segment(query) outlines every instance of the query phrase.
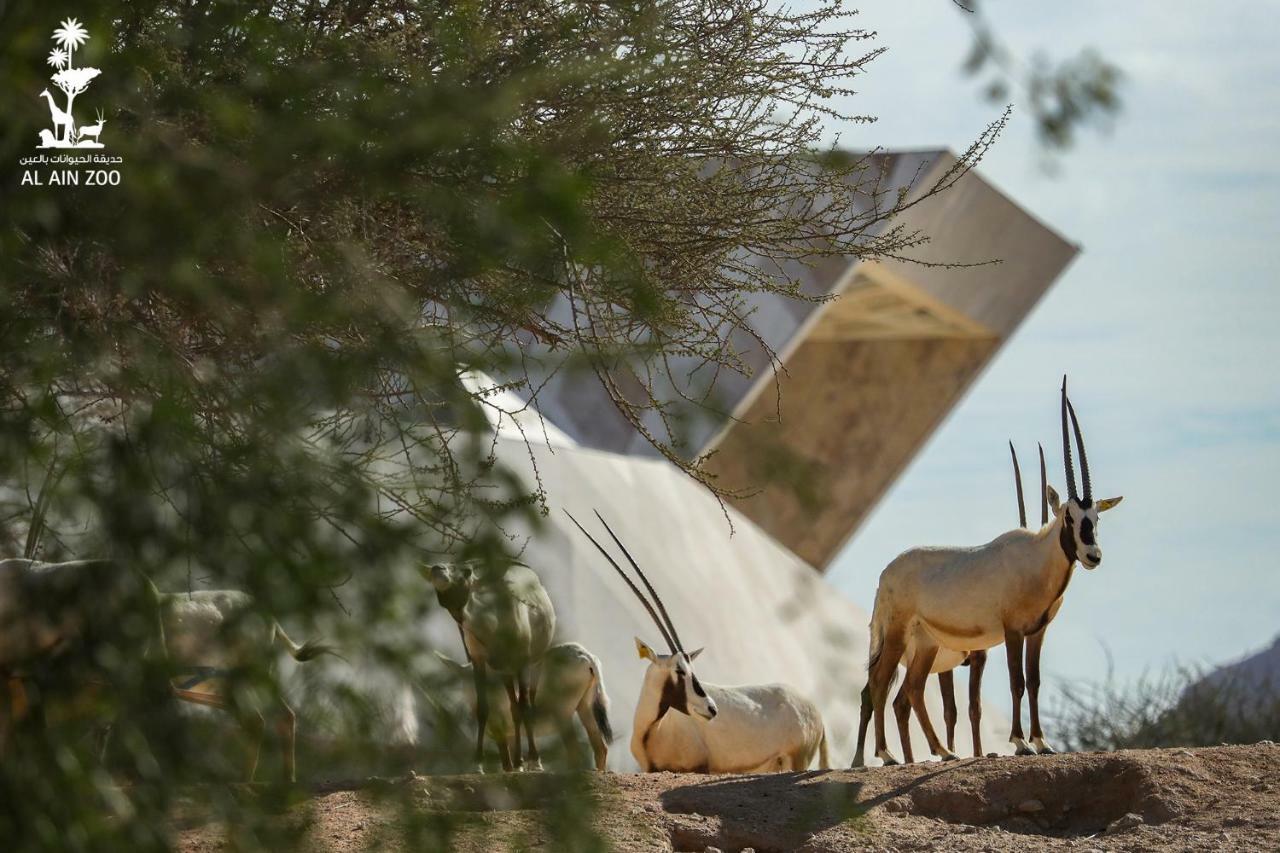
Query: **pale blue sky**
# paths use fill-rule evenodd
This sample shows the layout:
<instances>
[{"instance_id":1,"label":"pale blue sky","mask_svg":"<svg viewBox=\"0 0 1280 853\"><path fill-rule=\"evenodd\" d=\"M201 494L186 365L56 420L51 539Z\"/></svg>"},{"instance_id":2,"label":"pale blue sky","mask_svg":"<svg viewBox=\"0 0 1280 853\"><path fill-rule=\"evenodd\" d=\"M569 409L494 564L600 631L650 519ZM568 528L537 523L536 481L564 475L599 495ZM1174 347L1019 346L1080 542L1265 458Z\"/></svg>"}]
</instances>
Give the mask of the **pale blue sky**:
<instances>
[{"instance_id":1,"label":"pale blue sky","mask_svg":"<svg viewBox=\"0 0 1280 853\"><path fill-rule=\"evenodd\" d=\"M829 576L838 587L869 608L880 571L894 555L914 544L977 544L1012 526L1014 511L1006 438L1017 441L1026 469L1034 471L1035 441L1045 441L1051 480L1063 492L1055 392L1063 372L1069 373L1099 496L1126 496L1099 527L1105 562L1095 572L1078 571L1046 644L1045 679L1105 675L1104 642L1114 655L1117 675L1127 678L1176 660L1203 663L1224 661L1266 644L1280 629L1280 532L1276 507L1280 452L1280 346L1276 331L1280 302L1280 2L1097 2L990 0L984 6L1003 39L1025 56L1040 48L1060 57L1091 44L1125 71L1124 110L1110 134L1084 133L1053 175L1044 173L1029 114L1016 110L1008 132L979 169L986 179L1084 249L901 478L835 563ZM861 0L861 26L878 31L889 50L860 81L856 110L880 116L877 125L842 129L843 145L962 149L1000 110L978 98L977 85L958 71L970 43L968 26L946 0ZM988 697L1005 693L1000 679L988 683Z\"/></svg>"}]
</instances>

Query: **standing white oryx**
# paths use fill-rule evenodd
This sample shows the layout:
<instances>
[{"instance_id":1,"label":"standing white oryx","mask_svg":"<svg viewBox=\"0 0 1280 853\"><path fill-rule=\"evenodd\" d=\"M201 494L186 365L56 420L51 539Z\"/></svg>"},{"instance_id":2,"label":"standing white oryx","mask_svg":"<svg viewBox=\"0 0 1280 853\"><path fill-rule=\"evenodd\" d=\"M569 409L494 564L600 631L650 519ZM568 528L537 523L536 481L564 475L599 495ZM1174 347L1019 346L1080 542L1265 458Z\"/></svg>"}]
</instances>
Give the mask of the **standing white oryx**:
<instances>
[{"instance_id":1,"label":"standing white oryx","mask_svg":"<svg viewBox=\"0 0 1280 853\"><path fill-rule=\"evenodd\" d=\"M1096 568L1103 558L1097 539L1098 514L1119 504L1121 497L1094 501L1087 457L1076 414L1067 396L1065 377L1061 393L1062 430L1068 501L1062 505L1052 488L1045 488L1054 519L1038 531L1015 529L978 548L917 548L900 555L882 573L872 616L868 682L875 718L876 754L886 764L897 763L887 748L884 720L886 698L898 664L910 647L905 688L933 753L949 761L958 757L941 744L931 724L923 695L924 683L941 649L964 653L1006 643L1014 710L1010 741L1022 751L1028 749L1021 726L1021 700L1026 684L1023 669L1023 640L1033 637L1032 654L1038 659L1042 630L1057 611L1077 558L1088 569ZM1077 495L1067 424L1069 413L1081 462L1083 496ZM1039 730L1032 735L1036 747L1048 749Z\"/></svg>"},{"instance_id":2,"label":"standing white oryx","mask_svg":"<svg viewBox=\"0 0 1280 853\"><path fill-rule=\"evenodd\" d=\"M607 551L570 515L573 521L611 565L645 607L669 647L670 654L660 654L637 638L636 645L640 657L649 661L635 715L630 750L643 771L730 773L798 771L807 769L817 755L821 769L829 768L826 734L821 716L814 704L787 685L778 684L725 687L700 683L691 666L703 649L687 653L659 596L625 547L597 512L598 517L654 600L650 602Z\"/></svg>"},{"instance_id":3,"label":"standing white oryx","mask_svg":"<svg viewBox=\"0 0 1280 853\"><path fill-rule=\"evenodd\" d=\"M535 727L538 734L554 733L560 736L570 757L577 755L578 747L573 731L573 719L576 715L591 744L596 771L605 771L609 745L614 737L608 712L609 704L599 659L579 643L565 643L550 647L543 659L537 689L539 697L539 712ZM488 701L495 704L499 711L490 715L488 723L489 736L498 746L504 770L512 770L510 739L517 735L511 713L502 711L497 686L490 679ZM438 652L442 662L461 676L471 678L472 665L459 663ZM474 691L471 696L472 711L477 706Z\"/></svg>"},{"instance_id":4,"label":"standing white oryx","mask_svg":"<svg viewBox=\"0 0 1280 853\"><path fill-rule=\"evenodd\" d=\"M930 672L937 673L944 709L947 749L954 751L954 738L957 719L953 670L960 665L969 666L969 703L968 708L974 757L982 757L981 726L981 682L987 656L987 650L974 650L964 654L940 647ZM904 680L892 703L905 761L911 764L914 760L909 733L910 697ZM861 693L860 718L853 767L863 767L866 734L872 715L869 680ZM1011 440L1009 446L1012 459L1020 528L1027 528L1026 512L1020 466ZM1033 737L1039 732L1038 700L1038 647L1034 683L1031 676L1031 658L1028 659L1028 684L1036 684L1031 700ZM1043 447L1039 446L1040 467L1042 526L1048 523L1047 484ZM915 656L914 644L910 640L902 660L909 661ZM1051 610L1055 614L1061 601L1060 597Z\"/></svg>"},{"instance_id":5,"label":"standing white oryx","mask_svg":"<svg viewBox=\"0 0 1280 853\"><path fill-rule=\"evenodd\" d=\"M269 667L281 649L296 661L305 662L324 654L340 657L332 647L320 641L295 644L275 620L256 611L250 594L233 590L205 590L188 592L159 594L160 606L169 658L176 674L174 690L180 700L236 712L249 738L245 777L253 782L267 722L262 707L238 707L226 694L224 682L250 671L254 667ZM272 698L278 706L274 729L282 742L284 773L288 782L296 781L295 761L296 715L281 694Z\"/></svg>"},{"instance_id":6,"label":"standing white oryx","mask_svg":"<svg viewBox=\"0 0 1280 853\"><path fill-rule=\"evenodd\" d=\"M420 567L420 573L435 587L438 600L458 624L466 654L473 667L476 695L476 737L475 760L478 772L483 772L483 756L489 709L488 704L487 675L490 668L503 675L515 731L513 768L523 769L519 731L525 730L531 769L542 770L534 733L539 663L550 648L557 620L551 600L534 571L518 562L491 576L478 576L471 565L440 564Z\"/></svg>"}]
</instances>

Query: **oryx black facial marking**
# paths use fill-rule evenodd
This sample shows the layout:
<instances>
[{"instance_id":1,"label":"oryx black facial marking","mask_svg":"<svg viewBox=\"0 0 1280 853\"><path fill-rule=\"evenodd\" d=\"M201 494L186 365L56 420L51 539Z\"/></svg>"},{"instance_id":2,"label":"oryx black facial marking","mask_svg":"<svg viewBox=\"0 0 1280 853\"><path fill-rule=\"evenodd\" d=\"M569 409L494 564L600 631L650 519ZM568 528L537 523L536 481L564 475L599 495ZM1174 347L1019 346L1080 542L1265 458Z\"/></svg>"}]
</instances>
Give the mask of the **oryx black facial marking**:
<instances>
[{"instance_id":1,"label":"oryx black facial marking","mask_svg":"<svg viewBox=\"0 0 1280 853\"><path fill-rule=\"evenodd\" d=\"M1084 517L1081 522L1080 537L1084 544L1091 547L1095 545L1094 528L1094 522L1088 517Z\"/></svg>"},{"instance_id":2,"label":"oryx black facial marking","mask_svg":"<svg viewBox=\"0 0 1280 853\"><path fill-rule=\"evenodd\" d=\"M1077 545L1073 529L1073 523L1070 511L1065 511L1059 537L1060 545L1069 565L1074 564L1078 558Z\"/></svg>"},{"instance_id":3,"label":"oryx black facial marking","mask_svg":"<svg viewBox=\"0 0 1280 853\"><path fill-rule=\"evenodd\" d=\"M684 677L678 672L664 682L662 692L660 696L657 716L657 720L661 719L669 709L688 715L688 701Z\"/></svg>"}]
</instances>

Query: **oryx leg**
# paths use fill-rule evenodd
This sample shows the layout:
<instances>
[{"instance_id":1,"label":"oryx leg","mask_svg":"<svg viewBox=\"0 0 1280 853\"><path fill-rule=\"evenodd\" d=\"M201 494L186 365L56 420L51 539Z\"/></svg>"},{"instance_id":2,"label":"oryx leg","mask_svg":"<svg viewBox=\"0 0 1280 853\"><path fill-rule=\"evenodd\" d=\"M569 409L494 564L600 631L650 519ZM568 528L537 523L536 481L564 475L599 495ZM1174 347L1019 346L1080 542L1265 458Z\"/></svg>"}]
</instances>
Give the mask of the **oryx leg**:
<instances>
[{"instance_id":1,"label":"oryx leg","mask_svg":"<svg viewBox=\"0 0 1280 853\"><path fill-rule=\"evenodd\" d=\"M887 748L885 718L885 707L890 687L897 670L898 663L906 649L905 633L901 627L893 626L885 632L879 653L868 673L874 717L876 742L876 755L886 765L898 764Z\"/></svg>"},{"instance_id":2,"label":"oryx leg","mask_svg":"<svg viewBox=\"0 0 1280 853\"><path fill-rule=\"evenodd\" d=\"M969 717L971 725L971 733L974 757L983 757L981 734L981 681L987 658L987 654L985 650L970 652L969 659Z\"/></svg>"},{"instance_id":3,"label":"oryx leg","mask_svg":"<svg viewBox=\"0 0 1280 853\"><path fill-rule=\"evenodd\" d=\"M592 749L596 770L602 772L606 769L608 750L608 745L598 725L588 699L584 699L577 708L577 715L586 733Z\"/></svg>"},{"instance_id":4,"label":"oryx leg","mask_svg":"<svg viewBox=\"0 0 1280 853\"><path fill-rule=\"evenodd\" d=\"M244 715L241 724L246 737L246 754L245 777L248 782L254 782L262 744L265 736L266 720L260 711L255 710Z\"/></svg>"},{"instance_id":5,"label":"oryx leg","mask_svg":"<svg viewBox=\"0 0 1280 853\"><path fill-rule=\"evenodd\" d=\"M497 741L502 769L505 772L510 772L514 770L511 755L510 740L506 737L499 737Z\"/></svg>"},{"instance_id":6,"label":"oryx leg","mask_svg":"<svg viewBox=\"0 0 1280 853\"><path fill-rule=\"evenodd\" d=\"M1025 742L1021 719L1021 706L1025 688L1025 680L1023 670L1024 637L1022 633L1006 628L1005 638L1012 702L1012 720L1010 740L1015 746L1015 755L1034 755L1034 750Z\"/></svg>"},{"instance_id":7,"label":"oryx leg","mask_svg":"<svg viewBox=\"0 0 1280 853\"><path fill-rule=\"evenodd\" d=\"M482 660L473 660L473 675L476 699L475 711L477 728L474 761L477 773L484 773L484 746L486 735L489 711L488 702L487 667Z\"/></svg>"},{"instance_id":8,"label":"oryx leg","mask_svg":"<svg viewBox=\"0 0 1280 853\"><path fill-rule=\"evenodd\" d=\"M955 746L955 731L957 720L957 709L955 696L954 671L949 670L938 674L939 687L941 691L944 711L944 721L946 732L946 742L948 750L954 752Z\"/></svg>"},{"instance_id":9,"label":"oryx leg","mask_svg":"<svg viewBox=\"0 0 1280 853\"><path fill-rule=\"evenodd\" d=\"M281 743L283 762L284 777L287 782L292 783L296 782L296 714L288 704L281 700L281 713L276 722L276 731Z\"/></svg>"},{"instance_id":10,"label":"oryx leg","mask_svg":"<svg viewBox=\"0 0 1280 853\"><path fill-rule=\"evenodd\" d=\"M860 695L860 717L855 752L851 767L860 767L865 766L864 750L866 734L873 712L871 699L870 682L868 681Z\"/></svg>"},{"instance_id":11,"label":"oryx leg","mask_svg":"<svg viewBox=\"0 0 1280 853\"><path fill-rule=\"evenodd\" d=\"M1045 741L1041 727L1038 706L1038 697L1041 680L1040 675L1040 664L1041 652L1044 639L1044 629L1026 638L1026 678L1029 704L1030 722L1030 738L1033 746L1039 754L1054 754L1055 750Z\"/></svg>"},{"instance_id":12,"label":"oryx leg","mask_svg":"<svg viewBox=\"0 0 1280 853\"><path fill-rule=\"evenodd\" d=\"M512 747L512 766L515 771L523 770L523 758L521 748L521 725L523 717L520 697L514 677L504 676L504 684L508 698L513 726Z\"/></svg>"},{"instance_id":13,"label":"oryx leg","mask_svg":"<svg viewBox=\"0 0 1280 853\"><path fill-rule=\"evenodd\" d=\"M904 678L892 703L896 723L902 748L904 764L914 763L914 759L910 736L910 722L911 706L907 682Z\"/></svg>"},{"instance_id":14,"label":"oryx leg","mask_svg":"<svg viewBox=\"0 0 1280 853\"><path fill-rule=\"evenodd\" d=\"M537 748L534 730L536 715L536 699L538 675L538 667L534 666L522 671L519 675L519 685L523 707L523 724L526 732L529 760L529 769L539 771L543 769Z\"/></svg>"},{"instance_id":15,"label":"oryx leg","mask_svg":"<svg viewBox=\"0 0 1280 853\"><path fill-rule=\"evenodd\" d=\"M14 723L19 714L19 697L22 690L21 682L17 679L0 674L0 760L4 756Z\"/></svg>"},{"instance_id":16,"label":"oryx leg","mask_svg":"<svg viewBox=\"0 0 1280 853\"><path fill-rule=\"evenodd\" d=\"M932 753L940 757L945 761L955 760L959 757L943 745L932 726L924 696L925 685L939 648L933 644L922 644L917 642L915 656L908 666L906 680L906 689L913 709L923 730Z\"/></svg>"}]
</instances>

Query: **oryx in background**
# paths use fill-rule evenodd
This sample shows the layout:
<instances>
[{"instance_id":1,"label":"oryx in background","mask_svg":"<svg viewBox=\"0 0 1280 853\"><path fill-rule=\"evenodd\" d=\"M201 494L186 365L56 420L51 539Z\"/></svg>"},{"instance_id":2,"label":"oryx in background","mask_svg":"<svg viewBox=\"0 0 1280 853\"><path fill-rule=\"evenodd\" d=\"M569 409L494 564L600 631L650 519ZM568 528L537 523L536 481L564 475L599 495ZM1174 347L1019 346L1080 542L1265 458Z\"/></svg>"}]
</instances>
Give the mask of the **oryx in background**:
<instances>
[{"instance_id":1,"label":"oryx in background","mask_svg":"<svg viewBox=\"0 0 1280 853\"><path fill-rule=\"evenodd\" d=\"M184 701L234 712L249 738L245 776L254 782L262 743L265 736L268 710L255 702L247 705L226 694L227 683L257 667L269 671L279 651L287 652L296 662L305 662L326 654L341 658L330 644L312 640L299 645L290 639L278 622L256 610L251 595L236 590L204 590L160 594L159 601L168 654L175 674L174 693ZM282 743L284 775L289 782L296 782L296 714L276 687L271 687L275 733Z\"/></svg>"},{"instance_id":2,"label":"oryx in background","mask_svg":"<svg viewBox=\"0 0 1280 853\"><path fill-rule=\"evenodd\" d=\"M1074 409L1067 396L1065 377L1061 393L1062 431L1069 500L1063 505L1050 487L1045 490L1054 519L1037 531L1015 529L978 548L916 548L897 557L882 573L873 611L868 679L875 720L877 756L886 764L897 763L887 748L884 720L886 698L898 665L910 647L905 688L933 753L949 761L958 757L942 744L931 724L923 695L924 683L941 649L964 653L1006 643L1014 709L1011 740L1020 750L1029 749L1022 733L1020 708L1026 682L1023 672L1023 638L1041 636L1033 645L1037 660L1044 626L1055 615L1077 558L1087 569L1097 568L1103 555L1097 540L1098 515L1120 503L1120 497L1094 501L1085 447ZM1083 496L1076 492L1067 423L1069 413L1081 462Z\"/></svg>"},{"instance_id":3,"label":"oryx in background","mask_svg":"<svg viewBox=\"0 0 1280 853\"><path fill-rule=\"evenodd\" d=\"M158 611L159 593L145 576L106 558L52 563L22 558L0 560L0 755L3 751L13 722L32 713L43 718L43 704L31 705L28 687L68 695L108 685L115 680L115 660L128 667L149 659L163 662L166 642Z\"/></svg>"},{"instance_id":4,"label":"oryx in background","mask_svg":"<svg viewBox=\"0 0 1280 853\"><path fill-rule=\"evenodd\" d=\"M421 567L420 572L433 585L439 602L457 622L468 659L472 663L476 700L476 736L475 761L478 772L483 772L483 758L489 711L487 681L490 668L503 677L516 736L513 745L512 767L524 769L519 733L523 728L527 741L530 769L542 770L534 733L539 665L551 645L557 619L551 600L534 571L518 562L493 575L478 576L473 565L439 564Z\"/></svg>"},{"instance_id":5,"label":"oryx in background","mask_svg":"<svg viewBox=\"0 0 1280 853\"><path fill-rule=\"evenodd\" d=\"M575 715L588 738L597 772L606 770L609 745L614 738L609 712L609 703L599 659L582 645L570 642L551 647L543 658L537 688L540 703L534 731L540 735L555 733L562 739L567 755L571 758L580 750L572 729ZM511 759L510 740L517 735L512 715L503 709L497 686L491 678L487 685L489 691L488 702L497 710L488 717L488 735L498 746L504 770L515 769ZM472 665L457 662L438 652L442 662L464 679L472 679ZM470 697L473 712L478 702L473 691Z\"/></svg>"},{"instance_id":6,"label":"oryx in background","mask_svg":"<svg viewBox=\"0 0 1280 853\"><path fill-rule=\"evenodd\" d=\"M806 770L817 756L822 770L829 767L826 734L821 716L815 705L786 684L725 687L699 682L692 665L703 649L686 652L662 601L630 553L597 512L599 519L653 599L652 604L610 554L570 515L574 523L608 561L649 613L668 647L665 655L636 638L638 655L649 662L632 724L631 752L643 771L718 773L784 772Z\"/></svg>"}]
</instances>

